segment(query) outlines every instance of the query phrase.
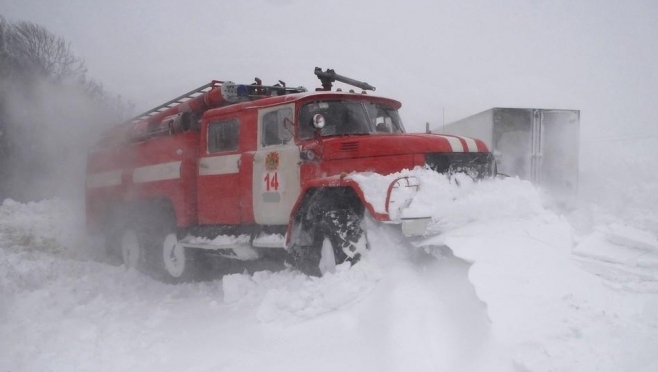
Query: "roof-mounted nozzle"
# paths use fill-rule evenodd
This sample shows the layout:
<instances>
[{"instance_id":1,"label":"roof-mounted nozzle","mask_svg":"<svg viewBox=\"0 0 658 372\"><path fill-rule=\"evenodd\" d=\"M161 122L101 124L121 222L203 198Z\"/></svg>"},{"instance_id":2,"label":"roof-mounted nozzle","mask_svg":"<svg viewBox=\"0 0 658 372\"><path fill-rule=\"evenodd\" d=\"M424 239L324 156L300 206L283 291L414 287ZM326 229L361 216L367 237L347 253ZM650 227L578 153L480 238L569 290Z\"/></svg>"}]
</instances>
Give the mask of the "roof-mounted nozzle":
<instances>
[{"instance_id":1,"label":"roof-mounted nozzle","mask_svg":"<svg viewBox=\"0 0 658 372\"><path fill-rule=\"evenodd\" d=\"M318 67L316 67L314 72L316 76L321 80L322 87L315 90L327 91L331 91L332 87L334 81L338 81L359 88L363 90L369 90L374 91L377 89L367 83L352 79L335 73L334 69L328 69L325 71Z\"/></svg>"}]
</instances>

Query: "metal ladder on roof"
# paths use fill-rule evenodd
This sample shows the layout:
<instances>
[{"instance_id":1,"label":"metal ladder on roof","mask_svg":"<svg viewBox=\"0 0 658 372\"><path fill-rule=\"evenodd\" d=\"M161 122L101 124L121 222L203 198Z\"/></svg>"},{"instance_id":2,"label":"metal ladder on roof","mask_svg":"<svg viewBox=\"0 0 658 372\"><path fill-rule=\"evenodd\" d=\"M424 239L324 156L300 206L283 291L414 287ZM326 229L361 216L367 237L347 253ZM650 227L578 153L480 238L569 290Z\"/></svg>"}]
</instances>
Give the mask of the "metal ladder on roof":
<instances>
[{"instance_id":1,"label":"metal ladder on roof","mask_svg":"<svg viewBox=\"0 0 658 372\"><path fill-rule=\"evenodd\" d=\"M219 86L224 82L216 80L214 80L209 83L195 89L171 100L163 104L136 116L127 122L135 122L145 120L155 115L175 106L200 96L208 92L214 88Z\"/></svg>"}]
</instances>

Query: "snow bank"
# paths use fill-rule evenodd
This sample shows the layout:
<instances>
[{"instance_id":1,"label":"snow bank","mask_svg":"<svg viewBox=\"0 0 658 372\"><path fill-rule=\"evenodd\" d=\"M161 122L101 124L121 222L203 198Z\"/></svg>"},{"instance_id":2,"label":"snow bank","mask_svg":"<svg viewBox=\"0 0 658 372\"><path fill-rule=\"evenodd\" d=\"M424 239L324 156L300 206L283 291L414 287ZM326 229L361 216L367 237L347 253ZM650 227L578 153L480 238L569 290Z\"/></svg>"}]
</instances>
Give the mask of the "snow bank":
<instances>
[{"instance_id":1,"label":"snow bank","mask_svg":"<svg viewBox=\"0 0 658 372\"><path fill-rule=\"evenodd\" d=\"M180 370L213 371L217 370L268 371L310 370L319 371L399 371L403 370L508 371L509 362L491 339L483 305L475 296L466 278L467 265L460 261L454 262L418 260L402 241L402 237L381 226L371 225L373 251L353 268L343 266L334 274L319 278L311 278L291 270L276 273L268 272L234 275L213 282L166 285L134 271L93 261L74 260L51 249L32 250L12 242L5 236L0 253L0 370L40 371L49 370L143 371ZM40 231L43 216L16 207L17 216L31 216L16 224L29 231ZM48 221L62 220L70 211L54 209ZM42 212L39 202L23 208Z\"/></svg>"},{"instance_id":2,"label":"snow bank","mask_svg":"<svg viewBox=\"0 0 658 372\"><path fill-rule=\"evenodd\" d=\"M84 253L86 240L84 219L81 203L66 201L60 199L46 200L39 202L32 202L25 204L14 201L7 198L0 207L0 247L37 251L45 251L70 257Z\"/></svg>"},{"instance_id":3,"label":"snow bank","mask_svg":"<svg viewBox=\"0 0 658 372\"><path fill-rule=\"evenodd\" d=\"M658 343L658 335L654 331L658 323L658 298L654 295L633 295L613 276L602 278L592 274L594 269L583 270L581 260L574 260L573 252L601 252L598 246L588 250L576 242L584 238L575 235L568 219L543 206L542 197L533 187L516 180L506 180L465 186L461 195L444 209L433 214L433 221L445 221L438 230L443 234L422 241L419 246L448 245L458 257L472 263L468 276L480 299L485 302L495 338L511 351L513 359L519 367L532 371L606 371L637 370L658 365L655 348ZM614 241L626 252L633 250L653 251L654 238L645 232L617 226L609 229L606 239ZM590 266L601 271L602 263L591 261Z\"/></svg>"},{"instance_id":4,"label":"snow bank","mask_svg":"<svg viewBox=\"0 0 658 372\"><path fill-rule=\"evenodd\" d=\"M658 248L655 238L652 234L626 226L612 225L608 227L603 227L583 238L578 245L574 248L574 252L585 269L607 280L606 285L623 290L658 294Z\"/></svg>"},{"instance_id":5,"label":"snow bank","mask_svg":"<svg viewBox=\"0 0 658 372\"><path fill-rule=\"evenodd\" d=\"M338 310L366 298L375 288L382 275L379 270L368 263L358 265L350 270L350 264L346 263L337 267L336 273L326 275L321 278L311 278L294 271L287 271L276 273L266 271L250 274L236 274L225 276L223 280L224 300L228 303L234 303L244 307L257 307L256 317L260 322L290 323L311 319L326 313Z\"/></svg>"},{"instance_id":6,"label":"snow bank","mask_svg":"<svg viewBox=\"0 0 658 372\"><path fill-rule=\"evenodd\" d=\"M293 270L230 275L212 282L165 285L137 272L91 260L79 238L82 207L57 201L23 204L7 201L0 207L0 370L42 371L47 370L159 370L378 371L654 371L658 366L655 350L658 344L658 296L655 290L655 262L647 258L656 253L654 232L599 215L586 217L593 209L575 212L601 225L592 231L573 229L574 214L565 217L547 208L544 196L529 183L512 178L478 183L424 177L424 198L417 207L432 217L435 235L424 242L428 246L447 244L458 258L440 255L437 259L414 247L391 227L367 221L371 249L355 267L341 266L334 274L312 279Z\"/></svg>"},{"instance_id":7,"label":"snow bank","mask_svg":"<svg viewBox=\"0 0 658 372\"><path fill-rule=\"evenodd\" d=\"M658 254L658 239L652 234L648 232L628 226L618 224L614 224L609 227L606 236L609 241L615 244L641 250L653 254Z\"/></svg>"},{"instance_id":8,"label":"snow bank","mask_svg":"<svg viewBox=\"0 0 658 372\"><path fill-rule=\"evenodd\" d=\"M601 279L583 270L570 254L569 231L563 220L537 216L523 221L502 221L492 224L468 226L448 234L443 241L452 248L456 255L474 263L468 275L479 297L486 303L495 337L510 349L517 364L531 371L603 371L640 370L648 362L656 362L655 347L658 343L658 335L653 331L658 321L655 310L658 303L655 296L635 296L609 289Z\"/></svg>"}]
</instances>

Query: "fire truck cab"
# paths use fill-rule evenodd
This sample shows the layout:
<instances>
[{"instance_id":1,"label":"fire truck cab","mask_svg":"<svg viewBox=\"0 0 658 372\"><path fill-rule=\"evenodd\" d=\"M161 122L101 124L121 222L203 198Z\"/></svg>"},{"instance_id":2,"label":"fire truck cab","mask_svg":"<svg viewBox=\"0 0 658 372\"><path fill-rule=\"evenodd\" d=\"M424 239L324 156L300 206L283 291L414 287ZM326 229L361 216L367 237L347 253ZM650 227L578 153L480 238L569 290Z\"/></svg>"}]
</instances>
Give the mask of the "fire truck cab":
<instances>
[{"instance_id":1,"label":"fire truck cab","mask_svg":"<svg viewBox=\"0 0 658 372\"><path fill-rule=\"evenodd\" d=\"M108 253L120 256L125 264L174 280L189 279L196 269L216 257L240 260L254 260L266 256L284 259L307 274L320 275L347 261L356 262L367 247L367 238L363 220L367 213L376 220L402 224L410 234L420 233L426 218L403 219L388 209L393 202L403 206L404 201L396 200L396 188L419 188L419 182L411 177L396 179L382 192L387 195L385 205L375 206L365 191L349 176L357 172L393 173L422 166L443 173L455 164L472 169L482 176L493 173L493 158L482 141L456 136L406 133L398 114L401 102L368 94L331 91L331 82L336 80L374 91L370 85L315 68L324 88L314 92L284 86L242 85L216 81L173 100L109 131L90 152L87 170L87 223L90 231L104 236Z\"/></svg>"}]
</instances>

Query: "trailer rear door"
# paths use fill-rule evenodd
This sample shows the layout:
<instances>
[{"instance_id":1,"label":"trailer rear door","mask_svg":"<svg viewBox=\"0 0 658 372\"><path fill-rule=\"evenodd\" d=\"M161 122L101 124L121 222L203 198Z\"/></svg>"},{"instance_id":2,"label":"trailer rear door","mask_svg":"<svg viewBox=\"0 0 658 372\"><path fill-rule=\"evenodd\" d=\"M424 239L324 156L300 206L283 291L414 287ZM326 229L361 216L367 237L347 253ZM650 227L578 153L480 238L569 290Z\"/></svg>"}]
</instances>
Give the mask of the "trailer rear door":
<instances>
[{"instance_id":1,"label":"trailer rear door","mask_svg":"<svg viewBox=\"0 0 658 372\"><path fill-rule=\"evenodd\" d=\"M539 183L548 189L556 196L565 195L574 195L577 191L578 177L579 121L579 111L569 110L541 110L542 144L542 157Z\"/></svg>"}]
</instances>

